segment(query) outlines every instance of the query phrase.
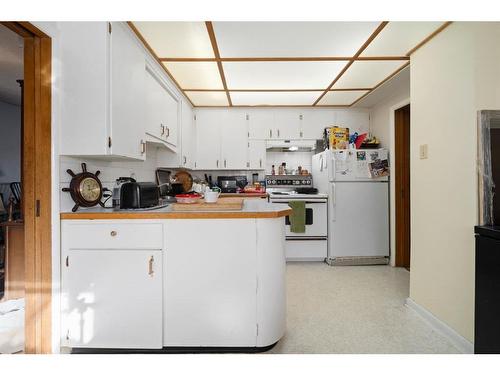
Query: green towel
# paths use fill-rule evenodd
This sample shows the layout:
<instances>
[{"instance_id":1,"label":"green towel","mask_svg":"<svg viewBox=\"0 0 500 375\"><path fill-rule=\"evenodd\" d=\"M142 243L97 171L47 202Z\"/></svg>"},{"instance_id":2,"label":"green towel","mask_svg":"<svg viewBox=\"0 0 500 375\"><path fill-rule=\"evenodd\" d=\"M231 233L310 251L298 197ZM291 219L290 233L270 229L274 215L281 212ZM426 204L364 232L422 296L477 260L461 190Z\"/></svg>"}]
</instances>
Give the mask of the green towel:
<instances>
[{"instance_id":1,"label":"green towel","mask_svg":"<svg viewBox=\"0 0 500 375\"><path fill-rule=\"evenodd\" d=\"M290 231L294 233L305 233L306 227L305 228L306 216L305 201L290 201L289 206L293 209L292 213L289 217L290 223Z\"/></svg>"}]
</instances>

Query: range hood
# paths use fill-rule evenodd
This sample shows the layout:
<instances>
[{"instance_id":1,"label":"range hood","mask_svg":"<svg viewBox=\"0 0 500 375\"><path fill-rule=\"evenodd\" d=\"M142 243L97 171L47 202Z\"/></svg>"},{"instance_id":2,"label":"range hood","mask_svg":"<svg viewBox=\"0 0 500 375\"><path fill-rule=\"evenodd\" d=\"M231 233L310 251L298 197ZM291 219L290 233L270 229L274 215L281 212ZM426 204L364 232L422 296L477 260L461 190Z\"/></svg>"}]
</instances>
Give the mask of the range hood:
<instances>
[{"instance_id":1,"label":"range hood","mask_svg":"<svg viewBox=\"0 0 500 375\"><path fill-rule=\"evenodd\" d=\"M295 151L304 152L310 152L316 149L316 145L317 141L315 140L268 140L266 143L266 151L275 152L297 152Z\"/></svg>"}]
</instances>

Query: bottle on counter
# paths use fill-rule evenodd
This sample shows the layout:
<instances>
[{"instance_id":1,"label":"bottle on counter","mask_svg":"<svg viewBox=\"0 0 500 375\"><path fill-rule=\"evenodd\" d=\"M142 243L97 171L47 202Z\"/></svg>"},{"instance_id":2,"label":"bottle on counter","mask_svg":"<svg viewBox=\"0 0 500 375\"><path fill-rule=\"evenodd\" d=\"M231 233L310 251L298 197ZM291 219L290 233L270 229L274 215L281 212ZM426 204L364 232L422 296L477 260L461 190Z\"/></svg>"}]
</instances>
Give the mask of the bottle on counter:
<instances>
[{"instance_id":1,"label":"bottle on counter","mask_svg":"<svg viewBox=\"0 0 500 375\"><path fill-rule=\"evenodd\" d=\"M275 175L276 174L275 169L275 165L273 165L272 164L271 175Z\"/></svg>"},{"instance_id":2,"label":"bottle on counter","mask_svg":"<svg viewBox=\"0 0 500 375\"><path fill-rule=\"evenodd\" d=\"M281 164L278 168L278 175L283 175L284 173L283 164Z\"/></svg>"}]
</instances>

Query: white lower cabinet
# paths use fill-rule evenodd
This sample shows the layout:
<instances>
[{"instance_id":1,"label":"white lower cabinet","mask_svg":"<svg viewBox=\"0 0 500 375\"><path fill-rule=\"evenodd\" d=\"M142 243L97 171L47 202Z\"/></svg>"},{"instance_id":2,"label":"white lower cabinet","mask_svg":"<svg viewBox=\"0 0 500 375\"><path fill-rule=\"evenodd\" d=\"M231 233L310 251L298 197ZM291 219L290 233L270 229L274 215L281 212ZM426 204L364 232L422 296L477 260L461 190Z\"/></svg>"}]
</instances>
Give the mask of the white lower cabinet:
<instances>
[{"instance_id":1,"label":"white lower cabinet","mask_svg":"<svg viewBox=\"0 0 500 375\"><path fill-rule=\"evenodd\" d=\"M68 260L69 265L68 280L68 325L67 332L69 347L92 348L162 348L162 250L83 250L71 250Z\"/></svg>"},{"instance_id":2,"label":"white lower cabinet","mask_svg":"<svg viewBox=\"0 0 500 375\"><path fill-rule=\"evenodd\" d=\"M62 337L62 345L77 348L113 348L148 349L161 348L163 343L163 256L162 252L163 234L163 226L159 224L123 223L106 220L101 222L93 220L79 222L71 221L62 223L62 271L63 295L62 312L63 318ZM141 246L140 238L144 239Z\"/></svg>"},{"instance_id":3,"label":"white lower cabinet","mask_svg":"<svg viewBox=\"0 0 500 375\"><path fill-rule=\"evenodd\" d=\"M205 220L187 219L187 220L166 220L166 233L177 233L167 237L166 246L168 250L164 265L165 269L165 293L166 299L164 320L165 346L210 347L255 347L257 336L257 287L256 230L248 230L255 225L255 219L229 219Z\"/></svg>"}]
</instances>

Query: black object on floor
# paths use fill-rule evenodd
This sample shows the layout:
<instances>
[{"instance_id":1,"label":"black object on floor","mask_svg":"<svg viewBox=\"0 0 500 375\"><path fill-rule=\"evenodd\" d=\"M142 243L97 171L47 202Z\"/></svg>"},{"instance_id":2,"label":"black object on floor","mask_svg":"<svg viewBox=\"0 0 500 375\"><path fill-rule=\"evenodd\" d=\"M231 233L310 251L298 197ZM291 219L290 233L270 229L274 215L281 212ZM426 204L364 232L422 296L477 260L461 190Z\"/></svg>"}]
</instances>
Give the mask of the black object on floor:
<instances>
[{"instance_id":1,"label":"black object on floor","mask_svg":"<svg viewBox=\"0 0 500 375\"><path fill-rule=\"evenodd\" d=\"M496 226L477 226L475 229L476 254L475 267L476 272L475 281L475 328L474 351L477 354L496 354L500 353L500 227Z\"/></svg>"},{"instance_id":2,"label":"black object on floor","mask_svg":"<svg viewBox=\"0 0 500 375\"><path fill-rule=\"evenodd\" d=\"M91 348L74 348L71 350L71 354L212 354L235 353L263 353L273 348L278 342L265 347L165 347L161 349L113 349Z\"/></svg>"}]
</instances>

